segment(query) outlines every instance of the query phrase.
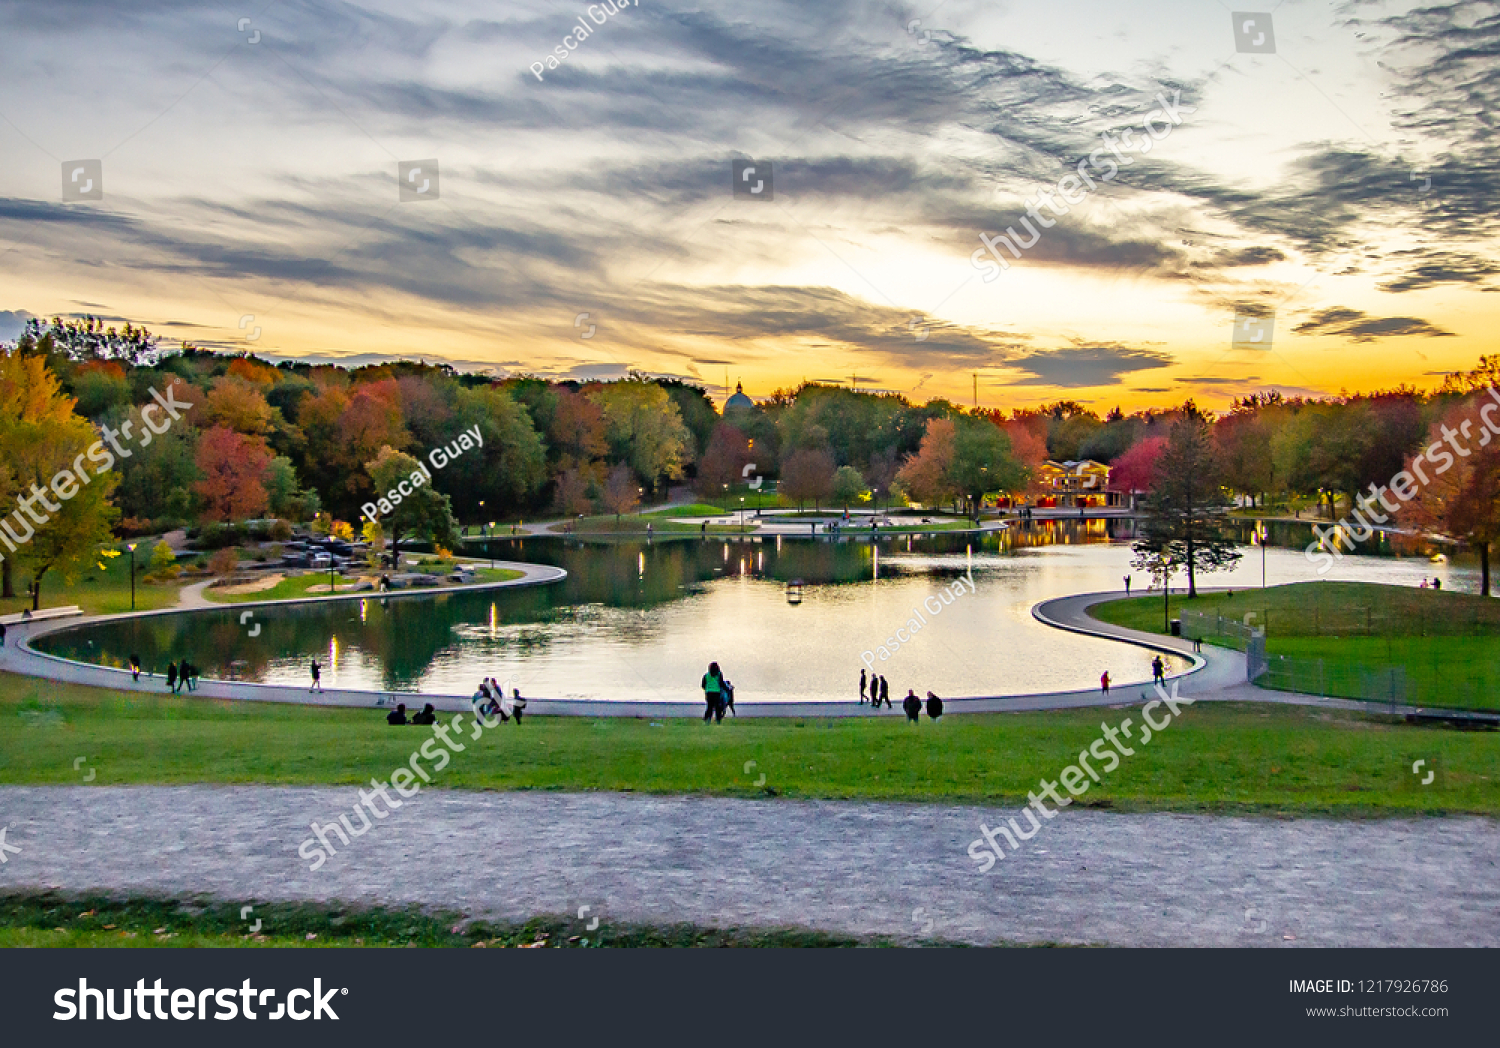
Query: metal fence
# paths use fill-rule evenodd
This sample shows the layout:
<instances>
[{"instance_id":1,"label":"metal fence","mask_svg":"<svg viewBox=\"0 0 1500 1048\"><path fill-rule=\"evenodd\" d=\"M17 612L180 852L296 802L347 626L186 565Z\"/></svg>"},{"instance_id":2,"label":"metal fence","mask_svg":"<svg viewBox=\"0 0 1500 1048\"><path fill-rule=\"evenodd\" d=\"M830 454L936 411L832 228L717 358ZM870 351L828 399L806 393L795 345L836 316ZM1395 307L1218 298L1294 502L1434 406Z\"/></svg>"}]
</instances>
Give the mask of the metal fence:
<instances>
[{"instance_id":1,"label":"metal fence","mask_svg":"<svg viewBox=\"0 0 1500 1048\"><path fill-rule=\"evenodd\" d=\"M1191 611L1184 611L1179 616L1183 636L1190 639L1207 641L1238 650L1247 650L1247 646L1254 637L1263 636L1264 629L1233 618L1225 618L1222 614Z\"/></svg>"}]
</instances>

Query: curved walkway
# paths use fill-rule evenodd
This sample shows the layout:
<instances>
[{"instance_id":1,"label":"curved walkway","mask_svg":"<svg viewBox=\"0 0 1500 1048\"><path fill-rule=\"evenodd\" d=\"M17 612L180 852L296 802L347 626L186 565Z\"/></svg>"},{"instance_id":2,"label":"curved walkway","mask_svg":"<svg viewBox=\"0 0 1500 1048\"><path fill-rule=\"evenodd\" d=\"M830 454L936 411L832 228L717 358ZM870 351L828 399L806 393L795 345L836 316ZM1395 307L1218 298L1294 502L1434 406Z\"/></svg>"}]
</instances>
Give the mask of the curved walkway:
<instances>
[{"instance_id":1,"label":"curved walkway","mask_svg":"<svg viewBox=\"0 0 1500 1048\"><path fill-rule=\"evenodd\" d=\"M1176 655L1192 662L1192 668L1168 679L1194 700L1231 701L1313 706L1391 715L1420 715L1432 712L1415 706L1370 703L1263 689L1247 682L1245 654L1209 645L1194 653L1191 642L1105 623L1088 615L1089 607L1122 597L1118 592L1076 594L1040 602L1031 608L1034 618L1051 627ZM206 601L199 587L187 587L175 608L121 615L52 620L10 628L16 643L0 647L0 671L126 691L160 693L166 684L155 677L132 680L129 671L70 660L36 651L29 643L39 636L91 623L207 609L252 611L259 607L374 598L366 593L223 604ZM203 679L193 694L205 698L364 708L430 701L440 711L459 712L470 709L469 696L339 689L311 692L295 686ZM1106 695L1096 688L1020 695L945 698L945 711L951 714L1039 711L1126 705L1151 698L1149 684L1121 683ZM702 702L632 702L528 698L528 711L534 715L651 718L703 716ZM873 716L871 707L842 700L742 705L735 715L750 718L836 718ZM503 567L524 572L521 578L461 587L463 591L506 588L552 583L567 576L562 568L518 562L496 562ZM378 599L411 599L460 589L392 591ZM1473 720L1499 720L1479 713ZM902 715L894 708L882 715Z\"/></svg>"}]
</instances>

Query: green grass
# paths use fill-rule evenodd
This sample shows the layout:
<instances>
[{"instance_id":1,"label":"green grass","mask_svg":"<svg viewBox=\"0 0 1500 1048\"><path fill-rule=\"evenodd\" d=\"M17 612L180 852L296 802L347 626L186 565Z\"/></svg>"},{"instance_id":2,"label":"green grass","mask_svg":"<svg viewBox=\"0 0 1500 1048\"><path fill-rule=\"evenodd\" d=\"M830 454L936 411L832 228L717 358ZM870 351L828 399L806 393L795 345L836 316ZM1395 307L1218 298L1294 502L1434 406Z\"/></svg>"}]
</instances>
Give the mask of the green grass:
<instances>
[{"instance_id":1,"label":"green grass","mask_svg":"<svg viewBox=\"0 0 1500 1048\"><path fill-rule=\"evenodd\" d=\"M1021 803L1043 776L1053 780L1101 731L1139 713L1102 709L955 717L910 728L898 713L865 719L741 720L710 727L695 719L636 720L527 717L525 724L487 732L436 776L434 788L688 793L730 796ZM1494 735L1388 723L1329 711L1253 705L1205 704L1186 708L1179 720L1088 792L1078 803L1124 810L1371 814L1422 812L1500 813L1500 751ZM429 733L385 726L381 710L350 710L127 694L0 675L0 783L81 784L74 758L85 755L97 786L142 783L245 783L357 785L390 774ZM1441 764L1442 786L1414 789L1409 769L1416 758Z\"/></svg>"},{"instance_id":2,"label":"green grass","mask_svg":"<svg viewBox=\"0 0 1500 1048\"><path fill-rule=\"evenodd\" d=\"M1174 595L1171 601L1172 618L1190 610L1242 622L1267 626L1267 652L1297 659L1322 660L1322 670L1304 664L1293 676L1279 675L1263 683L1294 690L1362 698L1365 672L1393 666L1405 670L1407 702L1430 706L1500 709L1500 602L1493 598L1411 587L1347 582L1311 582L1187 598ZM1113 601L1093 608L1090 614L1103 621L1159 634L1164 632L1161 595Z\"/></svg>"},{"instance_id":3,"label":"green grass","mask_svg":"<svg viewBox=\"0 0 1500 1048\"><path fill-rule=\"evenodd\" d=\"M222 603L240 603L260 601L295 599L328 595L328 573L324 571L288 577L270 588L252 593L226 594L210 586L203 591L205 598ZM514 569L479 567L474 572L476 583L504 581L522 577L524 572ZM352 582L339 575L337 583L339 593L352 592ZM444 584L439 587L409 587L391 592L405 592L427 589L452 589L452 585ZM322 587L321 592L309 592L316 587ZM428 570L422 566L414 570Z\"/></svg>"},{"instance_id":4,"label":"green grass","mask_svg":"<svg viewBox=\"0 0 1500 1048\"><path fill-rule=\"evenodd\" d=\"M122 555L114 558L102 557L98 562L89 564L71 584L54 570L43 576L40 604L43 608L76 604L87 614L111 614L131 611L130 556L121 546ZM149 549L143 544L136 550L136 610L157 610L175 606L183 582L149 583L142 578L149 556ZM31 606L24 589L30 576L18 569L15 573L16 597L0 599L0 614L16 613Z\"/></svg>"},{"instance_id":5,"label":"green grass","mask_svg":"<svg viewBox=\"0 0 1500 1048\"><path fill-rule=\"evenodd\" d=\"M590 933L583 921L560 915L539 916L522 924L469 921L458 913L316 904L257 904L247 920L239 918L240 906L207 899L181 900L152 897L118 898L45 892L0 895L0 948L156 947L161 948L288 947L310 948L425 947L464 947L581 948L594 947L844 947L894 944L887 938L856 939L800 930L709 929L687 925L654 927L602 924ZM248 932L254 920L261 921L260 933Z\"/></svg>"}]
</instances>

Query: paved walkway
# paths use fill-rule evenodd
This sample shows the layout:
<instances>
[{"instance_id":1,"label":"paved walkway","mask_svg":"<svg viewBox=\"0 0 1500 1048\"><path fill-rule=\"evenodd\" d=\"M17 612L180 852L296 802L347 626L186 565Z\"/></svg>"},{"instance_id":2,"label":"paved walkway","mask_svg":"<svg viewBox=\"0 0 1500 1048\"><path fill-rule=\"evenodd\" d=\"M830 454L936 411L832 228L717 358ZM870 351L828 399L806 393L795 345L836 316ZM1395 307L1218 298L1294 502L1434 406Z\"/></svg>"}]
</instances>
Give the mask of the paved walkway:
<instances>
[{"instance_id":1,"label":"paved walkway","mask_svg":"<svg viewBox=\"0 0 1500 1048\"><path fill-rule=\"evenodd\" d=\"M585 904L605 922L798 927L861 935L927 936L975 943L1020 942L1105 943L1128 946L1500 946L1500 832L1493 820L1466 817L1353 821L1065 811L985 875L966 853L980 826L1017 812L979 807L591 794L426 792L343 847L316 872L297 853L312 821L325 824L356 805L353 787L0 787L0 821L13 848L0 868L0 891L15 888L211 896L240 905L305 899L451 908L471 916L522 920L538 914L574 914Z\"/></svg>"}]
</instances>

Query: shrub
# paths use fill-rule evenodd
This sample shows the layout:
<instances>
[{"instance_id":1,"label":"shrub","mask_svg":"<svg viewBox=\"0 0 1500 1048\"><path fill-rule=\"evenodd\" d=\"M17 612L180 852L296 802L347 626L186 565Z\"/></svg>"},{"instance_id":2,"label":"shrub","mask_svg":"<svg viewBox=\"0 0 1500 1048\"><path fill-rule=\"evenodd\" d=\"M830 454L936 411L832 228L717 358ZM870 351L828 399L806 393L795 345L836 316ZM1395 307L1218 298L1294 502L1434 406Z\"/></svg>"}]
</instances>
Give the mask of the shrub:
<instances>
[{"instance_id":1,"label":"shrub","mask_svg":"<svg viewBox=\"0 0 1500 1048\"><path fill-rule=\"evenodd\" d=\"M164 541L159 541L153 549L147 572L147 577L161 580L174 578L181 573L181 567L176 563L176 559L173 549Z\"/></svg>"},{"instance_id":2,"label":"shrub","mask_svg":"<svg viewBox=\"0 0 1500 1048\"><path fill-rule=\"evenodd\" d=\"M208 570L217 577L222 577L230 575L237 571L240 558L238 548L226 547L218 550L212 554L208 561Z\"/></svg>"}]
</instances>

